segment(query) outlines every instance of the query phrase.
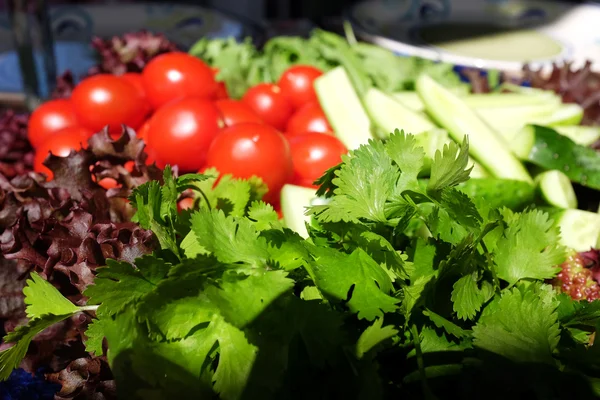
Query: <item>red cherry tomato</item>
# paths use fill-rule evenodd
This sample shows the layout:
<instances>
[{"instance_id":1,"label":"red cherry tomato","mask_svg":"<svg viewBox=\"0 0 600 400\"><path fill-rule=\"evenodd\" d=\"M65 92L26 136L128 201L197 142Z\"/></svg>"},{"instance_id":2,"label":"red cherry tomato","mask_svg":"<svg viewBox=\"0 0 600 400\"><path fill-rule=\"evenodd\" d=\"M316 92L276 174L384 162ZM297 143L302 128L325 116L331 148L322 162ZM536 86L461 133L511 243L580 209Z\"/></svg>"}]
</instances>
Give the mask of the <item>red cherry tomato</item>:
<instances>
[{"instance_id":1,"label":"red cherry tomato","mask_svg":"<svg viewBox=\"0 0 600 400\"><path fill-rule=\"evenodd\" d=\"M122 75L121 74L121 78L133 85L136 89L140 97L141 101L143 101L147 109L148 115L152 110L151 106L148 100L141 73L129 72Z\"/></svg>"},{"instance_id":2,"label":"red cherry tomato","mask_svg":"<svg viewBox=\"0 0 600 400\"><path fill-rule=\"evenodd\" d=\"M53 179L53 174L43 163L50 152L56 156L65 157L69 155L72 150L80 150L83 144L81 128L77 127L67 127L49 137L37 147L34 162L34 169L36 172L45 173L49 181Z\"/></svg>"},{"instance_id":3,"label":"red cherry tomato","mask_svg":"<svg viewBox=\"0 0 600 400\"><path fill-rule=\"evenodd\" d=\"M212 99L216 94L218 86L211 68L201 60L186 53L178 52L171 52L159 56L150 61L143 70L142 76L147 96L152 106L156 109L169 102L177 99L189 97Z\"/></svg>"},{"instance_id":4,"label":"red cherry tomato","mask_svg":"<svg viewBox=\"0 0 600 400\"><path fill-rule=\"evenodd\" d=\"M342 155L348 153L347 149L341 141L334 136L317 133L306 133L293 136L289 140L294 173L292 181L295 184L310 187L314 187L313 182L322 176L326 170L342 162Z\"/></svg>"},{"instance_id":5,"label":"red cherry tomato","mask_svg":"<svg viewBox=\"0 0 600 400\"><path fill-rule=\"evenodd\" d=\"M147 136L149 128L149 120L147 120L147 121L143 123L141 127L136 131L136 135L137 137L145 142L147 142Z\"/></svg>"},{"instance_id":6,"label":"red cherry tomato","mask_svg":"<svg viewBox=\"0 0 600 400\"><path fill-rule=\"evenodd\" d=\"M254 175L260 177L265 182L269 189L269 193L265 196L265 201L273 202L278 199L280 188L291 178L292 168L289 146L284 136L275 129L267 125L255 123L242 123L224 129L215 139L210 147L207 160L207 166L214 167L222 174L230 174L239 178L249 178Z\"/></svg>"},{"instance_id":7,"label":"red cherry tomato","mask_svg":"<svg viewBox=\"0 0 600 400\"><path fill-rule=\"evenodd\" d=\"M65 99L58 99L56 100L51 100L42 104L32 113L28 123L28 138L34 148L36 148L50 136L55 133L67 127L78 125L76 114L70 101Z\"/></svg>"},{"instance_id":8,"label":"red cherry tomato","mask_svg":"<svg viewBox=\"0 0 600 400\"><path fill-rule=\"evenodd\" d=\"M293 112L293 108L291 102L282 93L280 88L275 85L267 83L261 83L249 89L241 100L250 107L263 121L279 130L283 130L287 123Z\"/></svg>"},{"instance_id":9,"label":"red cherry tomato","mask_svg":"<svg viewBox=\"0 0 600 400\"><path fill-rule=\"evenodd\" d=\"M316 93L313 86L314 81L324 73L315 67L304 65L296 65L287 69L282 75L277 85L281 88L283 94L289 98L294 108L299 108L309 102L318 101Z\"/></svg>"},{"instance_id":10,"label":"red cherry tomato","mask_svg":"<svg viewBox=\"0 0 600 400\"><path fill-rule=\"evenodd\" d=\"M286 132L292 134L311 132L327 133L332 134L333 130L320 106L317 102L312 102L305 105L293 114L288 122Z\"/></svg>"},{"instance_id":11,"label":"red cherry tomato","mask_svg":"<svg viewBox=\"0 0 600 400\"><path fill-rule=\"evenodd\" d=\"M218 100L224 99L228 99L229 97L228 91L225 82L217 80L217 74L219 73L219 69L217 68L212 68L214 78L217 83L217 90L214 97Z\"/></svg>"},{"instance_id":12,"label":"red cherry tomato","mask_svg":"<svg viewBox=\"0 0 600 400\"><path fill-rule=\"evenodd\" d=\"M215 102L215 104L221 113L225 126L232 126L241 123L249 122L262 123L262 121L252 110L248 105L240 101L231 99L223 99Z\"/></svg>"},{"instance_id":13,"label":"red cherry tomato","mask_svg":"<svg viewBox=\"0 0 600 400\"><path fill-rule=\"evenodd\" d=\"M211 101L197 98L184 98L170 103L158 109L151 119L147 134L148 140L148 147L152 149L157 159L166 164L177 165L183 172L196 171L204 165L209 146L219 131L223 124L218 108Z\"/></svg>"},{"instance_id":14,"label":"red cherry tomato","mask_svg":"<svg viewBox=\"0 0 600 400\"><path fill-rule=\"evenodd\" d=\"M189 209L193 208L194 204L194 199L190 197L187 197L180 200L177 205L178 211L180 212L183 210Z\"/></svg>"},{"instance_id":15,"label":"red cherry tomato","mask_svg":"<svg viewBox=\"0 0 600 400\"><path fill-rule=\"evenodd\" d=\"M136 87L125 80L111 74L99 74L85 79L73 90L71 100L76 114L80 124L96 132L108 125L111 133L121 133L121 123L136 130L146 118L147 106L141 99Z\"/></svg>"}]
</instances>

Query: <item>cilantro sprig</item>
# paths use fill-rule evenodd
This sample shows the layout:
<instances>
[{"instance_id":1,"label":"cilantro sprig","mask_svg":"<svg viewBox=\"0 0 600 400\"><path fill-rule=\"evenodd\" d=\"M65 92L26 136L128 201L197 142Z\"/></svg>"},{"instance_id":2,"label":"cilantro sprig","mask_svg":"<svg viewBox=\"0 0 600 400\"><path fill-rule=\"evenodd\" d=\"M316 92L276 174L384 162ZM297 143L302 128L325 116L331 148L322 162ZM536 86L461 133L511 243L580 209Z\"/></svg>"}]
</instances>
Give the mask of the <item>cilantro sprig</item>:
<instances>
[{"instance_id":1,"label":"cilantro sprig","mask_svg":"<svg viewBox=\"0 0 600 400\"><path fill-rule=\"evenodd\" d=\"M308 210L314 223L308 224L308 241L281 225L274 210L260 200L265 188L258 180L242 181L210 171L205 175L186 175L175 178L167 168L162 186L153 182L140 186L132 195L138 222L158 235L162 250L129 263L109 261L86 292L89 306L75 307L48 283L34 275L25 291L29 323L4 338L16 345L0 353L1 378L17 366L33 337L56 322L79 312L95 312L95 318L85 333L88 352L107 355L121 395L127 398L195 398L215 396L225 399L260 398L479 398L483 392L498 398L536 394L537 398L598 398L599 346L592 339L600 321L597 303L580 303L557 293L545 282L554 276L566 253L558 243L559 234L546 213L534 209L518 213L478 203L456 188L468 179L468 142L448 145L433 158L430 180L425 184L417 179L424 165L424 153L412 136L397 131L385 142L373 142L352 152L319 180L331 201ZM184 190L194 190L196 210L177 213L176 201Z\"/></svg>"}]
</instances>

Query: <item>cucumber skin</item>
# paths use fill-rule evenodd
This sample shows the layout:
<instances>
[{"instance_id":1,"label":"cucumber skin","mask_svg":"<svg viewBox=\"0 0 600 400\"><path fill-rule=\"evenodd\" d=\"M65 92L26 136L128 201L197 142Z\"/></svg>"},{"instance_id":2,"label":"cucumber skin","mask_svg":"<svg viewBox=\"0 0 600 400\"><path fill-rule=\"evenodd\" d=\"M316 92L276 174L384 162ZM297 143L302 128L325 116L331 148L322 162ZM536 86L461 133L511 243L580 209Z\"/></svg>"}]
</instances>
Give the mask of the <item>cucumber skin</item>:
<instances>
[{"instance_id":1,"label":"cucumber skin","mask_svg":"<svg viewBox=\"0 0 600 400\"><path fill-rule=\"evenodd\" d=\"M473 198L482 198L491 208L500 208L505 207L516 211L521 210L534 203L535 197L535 186L523 181L493 178L473 178L458 186L458 189Z\"/></svg>"},{"instance_id":2,"label":"cucumber skin","mask_svg":"<svg viewBox=\"0 0 600 400\"><path fill-rule=\"evenodd\" d=\"M561 171L573 181L594 189L600 190L600 153L590 148L579 145L574 142L570 139L558 133L554 129L537 125L530 125L525 129L533 129L534 140L532 148L524 160L548 170L556 169Z\"/></svg>"}]
</instances>

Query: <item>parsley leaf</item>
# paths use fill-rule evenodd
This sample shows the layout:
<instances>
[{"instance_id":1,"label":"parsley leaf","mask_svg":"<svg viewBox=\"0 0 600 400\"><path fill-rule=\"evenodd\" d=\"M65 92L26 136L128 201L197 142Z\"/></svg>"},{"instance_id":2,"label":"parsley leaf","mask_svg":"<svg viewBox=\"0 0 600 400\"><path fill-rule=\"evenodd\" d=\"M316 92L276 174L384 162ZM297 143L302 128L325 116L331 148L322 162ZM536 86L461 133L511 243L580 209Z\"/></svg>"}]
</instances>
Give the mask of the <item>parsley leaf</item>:
<instances>
[{"instance_id":1,"label":"parsley leaf","mask_svg":"<svg viewBox=\"0 0 600 400\"><path fill-rule=\"evenodd\" d=\"M532 210L516 215L508 221L508 227L505 231L503 237L498 240L494 258L497 276L512 285L521 279L529 278L536 279L549 279L555 276L561 269L557 266L562 263L566 257L565 250L559 243L559 230L545 212L538 210Z\"/></svg>"},{"instance_id":2,"label":"parsley leaf","mask_svg":"<svg viewBox=\"0 0 600 400\"><path fill-rule=\"evenodd\" d=\"M468 180L472 167L467 169L468 163L468 151L469 149L468 136L465 136L462 146L460 146L454 142L450 142L444 145L442 152L437 150L431 168L431 176L427 188L427 192L435 198L442 189L455 186Z\"/></svg>"},{"instance_id":3,"label":"parsley leaf","mask_svg":"<svg viewBox=\"0 0 600 400\"><path fill-rule=\"evenodd\" d=\"M250 376L258 351L256 347L248 342L243 332L234 326L226 322L221 318L216 316L210 323L219 344L219 361L214 376L214 388L220 394L223 399L228 400L239 399L243 393Z\"/></svg>"},{"instance_id":4,"label":"parsley leaf","mask_svg":"<svg viewBox=\"0 0 600 400\"><path fill-rule=\"evenodd\" d=\"M113 260L107 260L107 267L98 268L98 273L94 285L89 286L84 293L90 298L89 303L94 304L99 304L98 313L116 314L120 312L133 302L134 302L154 289L159 281L166 276L168 270L171 266L163 261L152 256L145 256L135 261L139 268L135 268L130 264L126 262L120 262Z\"/></svg>"},{"instance_id":5,"label":"parsley leaf","mask_svg":"<svg viewBox=\"0 0 600 400\"><path fill-rule=\"evenodd\" d=\"M214 286L207 288L206 294L212 303L218 307L221 313L227 322L241 328L249 324L267 308L274 301L293 287L294 282L285 276L288 275L283 271L265 271L264 273L247 277L230 282L223 282L218 288Z\"/></svg>"},{"instance_id":6,"label":"parsley leaf","mask_svg":"<svg viewBox=\"0 0 600 400\"><path fill-rule=\"evenodd\" d=\"M310 214L315 214L320 222L333 222L344 221L356 223L365 220L376 222L386 222L385 203L393 191L397 180L400 174L397 168L393 165L383 143L376 141L370 141L368 146L364 145L355 150L348 156L343 157L344 163L340 169L336 171L337 177L331 181L338 187L334 190L335 195L328 205L315 206L308 210Z\"/></svg>"},{"instance_id":7,"label":"parsley leaf","mask_svg":"<svg viewBox=\"0 0 600 400\"><path fill-rule=\"evenodd\" d=\"M94 319L88 326L85 332L86 339L85 344L86 351L99 356L103 355L103 342L105 337L104 328L105 330L106 319L102 318L98 319Z\"/></svg>"},{"instance_id":8,"label":"parsley leaf","mask_svg":"<svg viewBox=\"0 0 600 400\"><path fill-rule=\"evenodd\" d=\"M264 265L269 257L267 242L261 237L251 221L227 216L221 210L213 210L201 209L192 215L192 230L201 246L209 252L214 254L218 260L224 263L230 263L243 262L255 267Z\"/></svg>"},{"instance_id":9,"label":"parsley leaf","mask_svg":"<svg viewBox=\"0 0 600 400\"><path fill-rule=\"evenodd\" d=\"M383 328L383 318L377 318L372 325L365 329L365 330L360 336L356 344L356 355L358 359L364 358L362 357L374 348L380 343L397 335L399 331L392 325L387 325Z\"/></svg>"},{"instance_id":10,"label":"parsley leaf","mask_svg":"<svg viewBox=\"0 0 600 400\"><path fill-rule=\"evenodd\" d=\"M453 287L451 299L453 303L453 308L459 318L465 320L474 318L481 308L494 294L493 286L488 281L483 281L480 289L478 282L478 272L474 272L463 276L456 281Z\"/></svg>"},{"instance_id":11,"label":"parsley leaf","mask_svg":"<svg viewBox=\"0 0 600 400\"><path fill-rule=\"evenodd\" d=\"M447 333L455 337L460 339L464 338L468 336L468 332L452 322L434 312L427 309L422 312L426 316L439 328L443 328Z\"/></svg>"},{"instance_id":12,"label":"parsley leaf","mask_svg":"<svg viewBox=\"0 0 600 400\"><path fill-rule=\"evenodd\" d=\"M313 277L318 288L327 295L339 301L346 302L352 312L357 312L359 319L373 320L378 317L382 317L384 312L393 312L397 307L398 300L388 295L393 289L392 282L386 272L366 253L359 248L349 255L325 248L315 248L312 253L315 257L315 263L311 268Z\"/></svg>"},{"instance_id":13,"label":"parsley leaf","mask_svg":"<svg viewBox=\"0 0 600 400\"><path fill-rule=\"evenodd\" d=\"M544 302L534 290L521 291L518 287L505 292L486 307L477 323L473 328L474 346L499 354L517 362L537 362L553 364L554 360L552 355L558 344L560 332L556 302Z\"/></svg>"},{"instance_id":14,"label":"parsley leaf","mask_svg":"<svg viewBox=\"0 0 600 400\"><path fill-rule=\"evenodd\" d=\"M5 336L4 341L7 343L15 343L13 346L0 352L0 380L7 380L13 369L18 367L20 363L26 355L29 346L32 340L35 336L56 323L68 318L73 314L68 314L58 315L48 314L32 320L26 325L17 327L14 331Z\"/></svg>"},{"instance_id":15,"label":"parsley leaf","mask_svg":"<svg viewBox=\"0 0 600 400\"><path fill-rule=\"evenodd\" d=\"M32 319L39 318L46 314L63 315L75 313L80 309L67 299L51 284L36 273L32 272L30 278L27 282L27 286L22 290L25 296L26 312L28 318Z\"/></svg>"},{"instance_id":16,"label":"parsley leaf","mask_svg":"<svg viewBox=\"0 0 600 400\"><path fill-rule=\"evenodd\" d=\"M277 213L271 205L263 202L255 201L250 206L248 213L248 218L255 223L255 228L260 231L269 229L273 229L282 228L283 224L279 220Z\"/></svg>"}]
</instances>

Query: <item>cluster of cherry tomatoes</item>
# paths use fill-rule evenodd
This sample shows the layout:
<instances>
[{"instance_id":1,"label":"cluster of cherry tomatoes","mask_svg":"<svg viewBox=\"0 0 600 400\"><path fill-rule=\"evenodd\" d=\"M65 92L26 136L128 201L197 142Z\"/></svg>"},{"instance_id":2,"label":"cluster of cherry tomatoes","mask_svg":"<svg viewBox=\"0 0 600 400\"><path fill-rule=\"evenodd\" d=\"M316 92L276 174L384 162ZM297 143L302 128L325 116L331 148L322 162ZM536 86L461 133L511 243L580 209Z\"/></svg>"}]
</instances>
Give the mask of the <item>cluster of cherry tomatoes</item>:
<instances>
[{"instance_id":1,"label":"cluster of cherry tomatoes","mask_svg":"<svg viewBox=\"0 0 600 400\"><path fill-rule=\"evenodd\" d=\"M161 55L149 62L141 73L127 73L121 76L102 74L84 79L73 91L70 99L51 100L41 105L31 116L28 129L29 139L36 151L35 170L46 173L51 180L51 172L42 164L49 152L59 156L67 156L71 150L80 148L90 136L107 126L111 134L120 135L123 124L136 130L138 136L145 141L149 162L155 162L160 166L177 164L181 172L197 172L213 166L222 173L240 178L261 177L270 189L266 200L276 205L281 187L287 183L309 186L329 168L341 162L341 157L348 149L335 137L319 103L312 83L323 73L312 66L291 66L282 76L277 84L262 83L250 88L241 100L229 99L225 84L215 79L218 73L202 61L185 53L174 52ZM107 188L117 184L106 177L100 184Z\"/></svg>"}]
</instances>

